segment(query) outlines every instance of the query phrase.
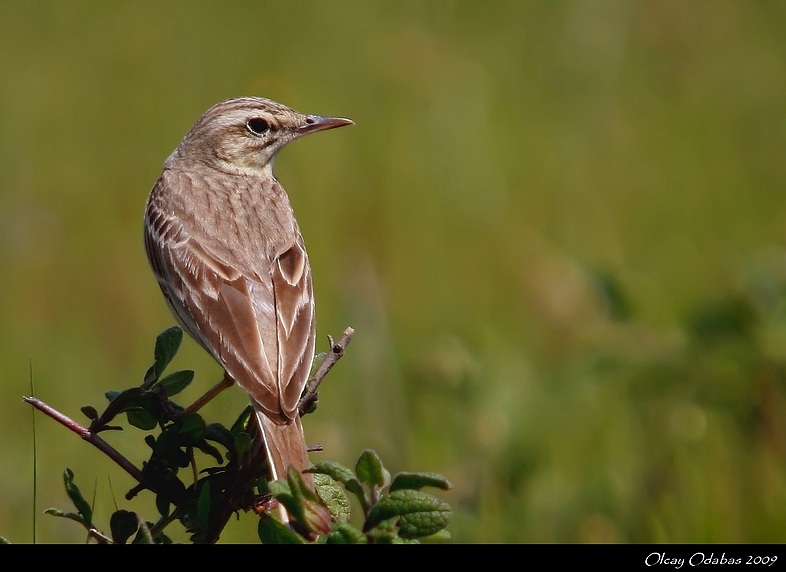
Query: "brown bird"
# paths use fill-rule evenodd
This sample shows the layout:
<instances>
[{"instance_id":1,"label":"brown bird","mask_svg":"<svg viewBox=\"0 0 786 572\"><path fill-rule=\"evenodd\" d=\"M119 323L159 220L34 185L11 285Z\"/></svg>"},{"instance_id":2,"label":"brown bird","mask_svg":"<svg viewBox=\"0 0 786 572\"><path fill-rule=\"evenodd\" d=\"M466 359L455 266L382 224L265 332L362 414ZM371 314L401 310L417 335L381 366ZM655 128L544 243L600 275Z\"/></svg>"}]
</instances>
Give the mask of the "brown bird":
<instances>
[{"instance_id":1,"label":"brown bird","mask_svg":"<svg viewBox=\"0 0 786 572\"><path fill-rule=\"evenodd\" d=\"M164 169L148 197L144 225L145 247L150 263L169 306L179 323L224 369L226 374L247 392L256 412L272 479L284 479L290 465L301 471L310 465L297 405L307 380L315 348L315 314L310 265L303 240L288 197L272 170L275 155L288 143L310 133L352 124L350 119L302 114L269 99L245 97L222 101L206 111L164 163Z\"/></svg>"}]
</instances>

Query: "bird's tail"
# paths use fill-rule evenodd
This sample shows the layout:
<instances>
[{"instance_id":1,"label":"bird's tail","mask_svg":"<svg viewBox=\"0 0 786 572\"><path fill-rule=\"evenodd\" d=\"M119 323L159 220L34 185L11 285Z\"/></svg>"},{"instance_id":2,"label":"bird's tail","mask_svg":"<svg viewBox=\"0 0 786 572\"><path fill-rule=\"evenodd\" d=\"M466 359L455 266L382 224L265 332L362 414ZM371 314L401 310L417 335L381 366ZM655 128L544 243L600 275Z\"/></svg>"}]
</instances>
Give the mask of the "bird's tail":
<instances>
[{"instance_id":1,"label":"bird's tail","mask_svg":"<svg viewBox=\"0 0 786 572\"><path fill-rule=\"evenodd\" d=\"M270 470L270 480L286 480L289 467L294 467L302 476L307 485L314 489L313 481L310 474L302 472L311 465L308 456L302 424L299 415L290 423L284 424L279 424L270 419L260 408L256 407L255 411L263 441L266 457ZM316 512L316 524L316 530L323 535L330 530L330 514L325 506L312 507ZM291 524L292 519L283 506L279 505L279 516L284 523Z\"/></svg>"},{"instance_id":2,"label":"bird's tail","mask_svg":"<svg viewBox=\"0 0 786 572\"><path fill-rule=\"evenodd\" d=\"M287 473L290 466L301 472L310 466L301 420L297 416L291 423L279 424L273 421L260 409L256 408L256 414L261 432L267 459L270 467L270 480L286 479Z\"/></svg>"}]
</instances>

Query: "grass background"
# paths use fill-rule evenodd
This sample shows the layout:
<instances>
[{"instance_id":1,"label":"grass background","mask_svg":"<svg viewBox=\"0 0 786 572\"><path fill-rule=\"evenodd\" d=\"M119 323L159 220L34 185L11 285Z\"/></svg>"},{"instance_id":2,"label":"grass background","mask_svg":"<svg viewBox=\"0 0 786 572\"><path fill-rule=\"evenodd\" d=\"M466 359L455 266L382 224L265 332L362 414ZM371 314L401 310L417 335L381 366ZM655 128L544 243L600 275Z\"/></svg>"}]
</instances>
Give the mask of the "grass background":
<instances>
[{"instance_id":1,"label":"grass background","mask_svg":"<svg viewBox=\"0 0 786 572\"><path fill-rule=\"evenodd\" d=\"M69 466L105 527L116 504L155 517L149 496L127 504L122 497L133 483L86 443L42 416L36 416L37 493L34 499L33 414L21 397L31 392L79 420L81 405L103 406L103 392L138 384L150 363L155 335L173 324L144 257L141 232L143 204L164 160L196 118L215 101L238 95L268 96L307 113L350 116L357 125L304 140L283 151L275 169L293 201L313 262L321 350L349 324L357 330L349 351L325 382L318 411L306 419L307 437L326 448L316 456L352 465L363 448L375 448L389 469L438 471L456 485L444 498L455 508L450 530L456 542L781 542L786 521L786 248L786 2L696 1L530 1L152 2L85 1L0 3L0 222L2 399L0 403L0 535L19 543L37 542L84 542L76 524L40 514L47 507L71 508L62 486L62 470ZM197 370L184 402L220 378L218 367L188 339L173 367ZM209 415L228 424L247 402L241 390L231 390L211 406ZM244 514L227 529L223 542L256 542L254 520ZM138 464L145 458L137 431L109 437Z\"/></svg>"}]
</instances>

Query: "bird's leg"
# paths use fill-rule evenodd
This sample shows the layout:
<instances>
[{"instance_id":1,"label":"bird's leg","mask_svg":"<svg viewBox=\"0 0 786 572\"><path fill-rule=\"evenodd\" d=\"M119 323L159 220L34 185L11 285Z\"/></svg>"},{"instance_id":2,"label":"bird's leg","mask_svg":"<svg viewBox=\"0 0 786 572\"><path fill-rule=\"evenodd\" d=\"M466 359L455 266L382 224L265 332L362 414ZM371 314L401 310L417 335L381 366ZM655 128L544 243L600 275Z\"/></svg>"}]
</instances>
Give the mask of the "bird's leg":
<instances>
[{"instance_id":1,"label":"bird's leg","mask_svg":"<svg viewBox=\"0 0 786 572\"><path fill-rule=\"evenodd\" d=\"M234 380L225 372L222 380L200 397L192 404L184 410L183 415L186 415L197 411L209 402L220 393L234 384Z\"/></svg>"}]
</instances>

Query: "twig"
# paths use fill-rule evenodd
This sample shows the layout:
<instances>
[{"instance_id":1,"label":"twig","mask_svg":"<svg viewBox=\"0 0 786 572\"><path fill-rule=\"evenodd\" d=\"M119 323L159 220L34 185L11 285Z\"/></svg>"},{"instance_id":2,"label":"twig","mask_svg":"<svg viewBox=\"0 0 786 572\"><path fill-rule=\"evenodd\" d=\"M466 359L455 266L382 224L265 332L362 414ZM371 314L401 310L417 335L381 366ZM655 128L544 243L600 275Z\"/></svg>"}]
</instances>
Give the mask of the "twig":
<instances>
[{"instance_id":1,"label":"twig","mask_svg":"<svg viewBox=\"0 0 786 572\"><path fill-rule=\"evenodd\" d=\"M222 381L215 385L182 412L182 416L192 413L194 413L200 409L220 393L234 384L234 380L225 372Z\"/></svg>"},{"instance_id":2,"label":"twig","mask_svg":"<svg viewBox=\"0 0 786 572\"><path fill-rule=\"evenodd\" d=\"M142 482L144 478L141 471L132 464L115 449L98 436L85 427L58 411L39 399L34 397L23 397L25 401L77 434L85 440L92 444L107 455L131 475L137 481Z\"/></svg>"},{"instance_id":3,"label":"twig","mask_svg":"<svg viewBox=\"0 0 786 572\"><path fill-rule=\"evenodd\" d=\"M299 410L301 416L312 409L318 397L318 387L325 377L335 364L344 354L346 348L350 342L354 333L354 329L347 326L338 342L334 342L333 338L329 335L328 337L331 348L318 368L313 377L308 380L307 384L299 403Z\"/></svg>"},{"instance_id":4,"label":"twig","mask_svg":"<svg viewBox=\"0 0 786 572\"><path fill-rule=\"evenodd\" d=\"M114 461L144 487L156 493L160 492L154 487L148 484L142 472L120 453L100 437L64 414L58 411L39 399L34 397L23 397L24 401L32 405L37 409L66 427L97 448ZM173 503L178 504L174 499Z\"/></svg>"},{"instance_id":5,"label":"twig","mask_svg":"<svg viewBox=\"0 0 786 572\"><path fill-rule=\"evenodd\" d=\"M95 539L102 543L110 544L114 544L113 539L107 536L96 528L92 527L93 528L88 529L88 534Z\"/></svg>"}]
</instances>

